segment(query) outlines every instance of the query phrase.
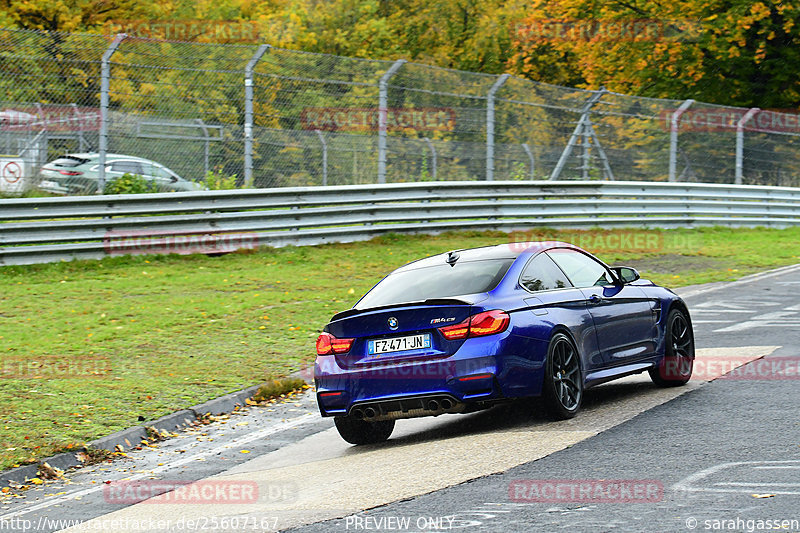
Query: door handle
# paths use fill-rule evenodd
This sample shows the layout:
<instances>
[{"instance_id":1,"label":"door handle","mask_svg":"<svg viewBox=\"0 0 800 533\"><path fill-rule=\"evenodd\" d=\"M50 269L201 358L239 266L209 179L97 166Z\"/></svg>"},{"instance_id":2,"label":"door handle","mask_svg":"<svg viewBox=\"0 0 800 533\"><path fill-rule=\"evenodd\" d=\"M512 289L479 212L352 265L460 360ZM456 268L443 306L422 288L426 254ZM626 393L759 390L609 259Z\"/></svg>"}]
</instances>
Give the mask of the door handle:
<instances>
[{"instance_id":1,"label":"door handle","mask_svg":"<svg viewBox=\"0 0 800 533\"><path fill-rule=\"evenodd\" d=\"M602 298L595 294L594 294L589 298L589 302L593 304L599 304L602 300Z\"/></svg>"}]
</instances>

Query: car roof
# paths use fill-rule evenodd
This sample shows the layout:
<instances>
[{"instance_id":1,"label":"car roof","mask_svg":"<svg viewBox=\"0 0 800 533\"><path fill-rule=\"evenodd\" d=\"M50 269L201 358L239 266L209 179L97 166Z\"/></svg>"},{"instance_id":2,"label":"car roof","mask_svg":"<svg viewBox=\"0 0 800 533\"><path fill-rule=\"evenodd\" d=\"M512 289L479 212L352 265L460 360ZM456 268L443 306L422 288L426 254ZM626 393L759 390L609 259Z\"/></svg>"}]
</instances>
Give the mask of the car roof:
<instances>
[{"instance_id":1,"label":"car roof","mask_svg":"<svg viewBox=\"0 0 800 533\"><path fill-rule=\"evenodd\" d=\"M556 248L568 248L577 250L581 249L569 243L558 241L547 241L527 242L511 242L497 245L466 249L455 250L420 259L407 264L399 268L394 272L399 272L437 265L445 263L451 253L458 253L458 262L464 262L488 260L515 259L523 254L533 254L545 249Z\"/></svg>"},{"instance_id":2,"label":"car roof","mask_svg":"<svg viewBox=\"0 0 800 533\"><path fill-rule=\"evenodd\" d=\"M156 162L142 157L120 154L106 153L106 159L123 159L130 160L153 163L157 163ZM72 153L68 154L65 154L59 157L70 157L74 158L94 160L99 158L99 153Z\"/></svg>"}]
</instances>

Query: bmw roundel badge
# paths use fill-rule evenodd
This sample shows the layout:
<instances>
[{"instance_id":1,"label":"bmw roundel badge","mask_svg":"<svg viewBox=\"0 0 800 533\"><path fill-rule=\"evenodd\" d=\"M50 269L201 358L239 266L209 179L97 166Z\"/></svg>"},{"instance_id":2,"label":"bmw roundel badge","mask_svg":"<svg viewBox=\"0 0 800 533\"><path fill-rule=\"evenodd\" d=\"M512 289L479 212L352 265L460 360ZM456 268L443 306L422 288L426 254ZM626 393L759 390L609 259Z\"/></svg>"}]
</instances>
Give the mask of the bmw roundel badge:
<instances>
[{"instance_id":1,"label":"bmw roundel badge","mask_svg":"<svg viewBox=\"0 0 800 533\"><path fill-rule=\"evenodd\" d=\"M393 330L397 330L398 328L398 320L394 317L390 317L388 320L388 324L390 329Z\"/></svg>"}]
</instances>

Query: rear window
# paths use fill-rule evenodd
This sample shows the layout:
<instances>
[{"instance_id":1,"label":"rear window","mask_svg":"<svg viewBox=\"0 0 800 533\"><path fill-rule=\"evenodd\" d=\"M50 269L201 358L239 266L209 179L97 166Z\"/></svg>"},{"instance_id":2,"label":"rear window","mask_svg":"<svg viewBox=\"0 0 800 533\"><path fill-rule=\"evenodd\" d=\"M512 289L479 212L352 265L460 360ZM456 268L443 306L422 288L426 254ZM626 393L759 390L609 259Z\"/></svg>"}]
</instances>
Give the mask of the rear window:
<instances>
[{"instance_id":1,"label":"rear window","mask_svg":"<svg viewBox=\"0 0 800 533\"><path fill-rule=\"evenodd\" d=\"M61 167L75 167L85 163L89 162L89 159L85 159L76 157L69 156L67 157L62 157L55 160L50 164Z\"/></svg>"},{"instance_id":2,"label":"rear window","mask_svg":"<svg viewBox=\"0 0 800 533\"><path fill-rule=\"evenodd\" d=\"M490 291L496 287L508 270L515 259L492 260L457 262L453 267L442 260L441 264L393 273L383 280L358 302L356 309L364 309L407 302L421 301L428 299L453 297Z\"/></svg>"}]
</instances>

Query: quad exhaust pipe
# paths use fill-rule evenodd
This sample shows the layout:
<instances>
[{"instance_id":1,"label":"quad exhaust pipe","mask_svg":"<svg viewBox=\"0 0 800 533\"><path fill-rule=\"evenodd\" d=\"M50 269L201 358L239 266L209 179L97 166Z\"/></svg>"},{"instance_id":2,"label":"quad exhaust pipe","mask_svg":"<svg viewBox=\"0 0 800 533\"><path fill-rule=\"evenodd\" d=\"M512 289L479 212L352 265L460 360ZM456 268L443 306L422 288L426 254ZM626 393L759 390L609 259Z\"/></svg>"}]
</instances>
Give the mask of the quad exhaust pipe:
<instances>
[{"instance_id":1,"label":"quad exhaust pipe","mask_svg":"<svg viewBox=\"0 0 800 533\"><path fill-rule=\"evenodd\" d=\"M441 414L455 412L463 412L466 406L460 403L454 398L442 395L430 398L403 401L408 403L398 406L396 402L389 401L381 403L377 402L371 404L355 406L349 414L355 419L371 421L376 420L385 420L403 418L412 418L422 416L437 416Z\"/></svg>"},{"instance_id":2,"label":"quad exhaust pipe","mask_svg":"<svg viewBox=\"0 0 800 533\"><path fill-rule=\"evenodd\" d=\"M375 417L377 413L374 408L370 407L363 408L365 409L357 408L353 409L351 415L356 419L371 419Z\"/></svg>"}]
</instances>

